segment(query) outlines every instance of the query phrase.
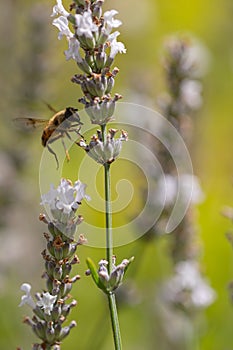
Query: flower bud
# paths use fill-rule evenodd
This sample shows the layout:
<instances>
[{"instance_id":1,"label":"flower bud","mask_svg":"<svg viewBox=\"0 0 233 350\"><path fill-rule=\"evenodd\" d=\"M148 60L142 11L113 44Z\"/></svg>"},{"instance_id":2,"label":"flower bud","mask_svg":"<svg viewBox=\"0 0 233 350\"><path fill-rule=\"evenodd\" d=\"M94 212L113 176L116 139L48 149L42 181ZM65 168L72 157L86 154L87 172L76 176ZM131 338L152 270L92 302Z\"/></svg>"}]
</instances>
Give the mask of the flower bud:
<instances>
[{"instance_id":1,"label":"flower bud","mask_svg":"<svg viewBox=\"0 0 233 350\"><path fill-rule=\"evenodd\" d=\"M114 76L111 76L107 78L107 87L105 93L108 94L110 93L114 86L115 81L113 77Z\"/></svg>"},{"instance_id":2,"label":"flower bud","mask_svg":"<svg viewBox=\"0 0 233 350\"><path fill-rule=\"evenodd\" d=\"M37 305L33 310L34 314L42 320L45 320L44 313L41 309L41 307L40 309Z\"/></svg>"},{"instance_id":3,"label":"flower bud","mask_svg":"<svg viewBox=\"0 0 233 350\"><path fill-rule=\"evenodd\" d=\"M53 287L53 280L52 279L48 277L46 281L46 285L49 292L50 293L52 293L54 285Z\"/></svg>"},{"instance_id":4,"label":"flower bud","mask_svg":"<svg viewBox=\"0 0 233 350\"><path fill-rule=\"evenodd\" d=\"M75 321L72 321L69 326L65 327L62 328L60 334L58 338L58 341L60 341L64 339L70 332L71 329L77 325Z\"/></svg>"},{"instance_id":5,"label":"flower bud","mask_svg":"<svg viewBox=\"0 0 233 350\"><path fill-rule=\"evenodd\" d=\"M32 328L34 332L39 338L43 340L45 339L45 335L46 325L43 321L41 323L40 321L38 322L32 326Z\"/></svg>"},{"instance_id":6,"label":"flower bud","mask_svg":"<svg viewBox=\"0 0 233 350\"><path fill-rule=\"evenodd\" d=\"M62 308L60 303L57 303L54 307L51 313L51 317L53 322L57 322L60 316L61 316L61 312Z\"/></svg>"},{"instance_id":7,"label":"flower bud","mask_svg":"<svg viewBox=\"0 0 233 350\"><path fill-rule=\"evenodd\" d=\"M56 339L58 339L59 336L62 329L62 327L60 323L57 323L54 328L55 330Z\"/></svg>"},{"instance_id":8,"label":"flower bud","mask_svg":"<svg viewBox=\"0 0 233 350\"><path fill-rule=\"evenodd\" d=\"M62 271L63 273L62 268L61 266L57 267L56 267L53 272L53 276L54 278L59 280L60 278L61 280L62 275Z\"/></svg>"},{"instance_id":9,"label":"flower bud","mask_svg":"<svg viewBox=\"0 0 233 350\"><path fill-rule=\"evenodd\" d=\"M51 221L50 223L49 221L48 226L49 231L54 238L56 235L54 228L54 225Z\"/></svg>"},{"instance_id":10,"label":"flower bud","mask_svg":"<svg viewBox=\"0 0 233 350\"><path fill-rule=\"evenodd\" d=\"M61 247L54 247L54 256L58 261L63 259L63 248Z\"/></svg>"},{"instance_id":11,"label":"flower bud","mask_svg":"<svg viewBox=\"0 0 233 350\"><path fill-rule=\"evenodd\" d=\"M53 325L52 321L51 323L50 321L47 325L45 334L47 342L51 344L52 343L53 343L56 337L55 332Z\"/></svg>"},{"instance_id":12,"label":"flower bud","mask_svg":"<svg viewBox=\"0 0 233 350\"><path fill-rule=\"evenodd\" d=\"M47 248L50 254L54 257L55 257L54 248L52 241L49 241L47 244Z\"/></svg>"},{"instance_id":13,"label":"flower bud","mask_svg":"<svg viewBox=\"0 0 233 350\"><path fill-rule=\"evenodd\" d=\"M92 69L85 60L83 60L80 62L77 61L77 64L80 69L85 73L89 75L90 74L92 74Z\"/></svg>"},{"instance_id":14,"label":"flower bud","mask_svg":"<svg viewBox=\"0 0 233 350\"><path fill-rule=\"evenodd\" d=\"M60 287L60 298L63 298L68 295L72 288L72 283L65 283L63 282Z\"/></svg>"},{"instance_id":15,"label":"flower bud","mask_svg":"<svg viewBox=\"0 0 233 350\"><path fill-rule=\"evenodd\" d=\"M106 53L103 51L101 51L97 53L95 57L95 61L96 67L98 70L102 70L105 65L106 59Z\"/></svg>"},{"instance_id":16,"label":"flower bud","mask_svg":"<svg viewBox=\"0 0 233 350\"><path fill-rule=\"evenodd\" d=\"M45 268L48 276L51 278L53 277L53 273L56 265L55 262L46 260L45 263Z\"/></svg>"},{"instance_id":17,"label":"flower bud","mask_svg":"<svg viewBox=\"0 0 233 350\"><path fill-rule=\"evenodd\" d=\"M63 265L62 268L63 269L62 278L65 278L66 275L70 275L69 274L71 270L71 268L72 268L70 263L67 263Z\"/></svg>"},{"instance_id":18,"label":"flower bud","mask_svg":"<svg viewBox=\"0 0 233 350\"><path fill-rule=\"evenodd\" d=\"M94 17L100 18L102 14L102 8L104 1L105 0L98 0L100 1L96 1L95 5L94 5L92 13Z\"/></svg>"}]
</instances>

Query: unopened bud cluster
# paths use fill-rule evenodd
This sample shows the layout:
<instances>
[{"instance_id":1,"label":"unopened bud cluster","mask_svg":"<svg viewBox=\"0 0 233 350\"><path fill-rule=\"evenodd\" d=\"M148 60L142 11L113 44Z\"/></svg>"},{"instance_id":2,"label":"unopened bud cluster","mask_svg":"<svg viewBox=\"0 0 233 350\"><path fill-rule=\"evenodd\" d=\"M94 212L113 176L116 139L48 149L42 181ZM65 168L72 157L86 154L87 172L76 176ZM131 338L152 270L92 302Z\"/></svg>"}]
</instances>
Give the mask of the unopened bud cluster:
<instances>
[{"instance_id":1,"label":"unopened bud cluster","mask_svg":"<svg viewBox=\"0 0 233 350\"><path fill-rule=\"evenodd\" d=\"M126 131L122 130L120 138L116 139L114 137L117 131L116 129L109 129L106 140L107 141L103 142L103 136L101 131L97 129L97 135L93 135L88 146L84 140L80 140L78 143L79 146L83 148L92 159L101 164L111 164L118 156L120 152L122 145L122 141L127 141L128 136Z\"/></svg>"},{"instance_id":2,"label":"unopened bud cluster","mask_svg":"<svg viewBox=\"0 0 233 350\"><path fill-rule=\"evenodd\" d=\"M42 196L42 204L49 204L50 210L54 216L51 221L43 214L40 215L40 221L44 222L47 226L48 230L44 235L47 243L47 247L42 253L45 266L45 271L43 275L46 281L46 291L42 293L35 293L35 301L30 293L32 287L26 283L21 286L21 290L26 294L22 296L20 306L27 304L32 308L34 315L32 318L26 317L24 322L32 327L33 331L42 342L33 345L33 349L43 350L60 349L60 343L69 333L71 329L77 324L73 320L68 327L63 325L72 308L77 304L76 300L68 302L73 284L80 279L80 275L70 276L73 266L79 263L79 259L75 253L78 246L84 244L86 241L82 234L76 242L74 239L74 234L76 227L81 221L80 217L75 216L76 211L83 198L87 197L84 192L85 186L80 181L76 181L74 185L68 180L62 179L56 190L52 185L50 190L47 194Z\"/></svg>"},{"instance_id":3,"label":"unopened bud cluster","mask_svg":"<svg viewBox=\"0 0 233 350\"><path fill-rule=\"evenodd\" d=\"M134 259L134 256L129 259L125 259L118 265L116 265L116 258L117 257L113 256L112 261L112 265L109 269L108 261L104 259L98 262L99 268L97 269L95 265L89 257L87 260L87 264L89 268L86 273L87 275L91 275L93 279L97 286L107 294L111 293L114 291L122 284L123 278L127 269L130 264Z\"/></svg>"}]
</instances>

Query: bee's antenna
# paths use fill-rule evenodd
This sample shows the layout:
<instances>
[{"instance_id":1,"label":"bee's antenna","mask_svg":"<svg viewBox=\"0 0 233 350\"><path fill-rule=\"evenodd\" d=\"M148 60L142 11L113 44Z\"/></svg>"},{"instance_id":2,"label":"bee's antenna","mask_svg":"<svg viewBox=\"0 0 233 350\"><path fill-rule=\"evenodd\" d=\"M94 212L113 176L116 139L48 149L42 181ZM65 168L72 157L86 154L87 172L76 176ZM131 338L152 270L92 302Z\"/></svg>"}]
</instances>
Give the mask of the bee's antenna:
<instances>
[{"instance_id":1,"label":"bee's antenna","mask_svg":"<svg viewBox=\"0 0 233 350\"><path fill-rule=\"evenodd\" d=\"M49 103L43 100L42 101L52 112L57 113L58 111L52 107Z\"/></svg>"}]
</instances>

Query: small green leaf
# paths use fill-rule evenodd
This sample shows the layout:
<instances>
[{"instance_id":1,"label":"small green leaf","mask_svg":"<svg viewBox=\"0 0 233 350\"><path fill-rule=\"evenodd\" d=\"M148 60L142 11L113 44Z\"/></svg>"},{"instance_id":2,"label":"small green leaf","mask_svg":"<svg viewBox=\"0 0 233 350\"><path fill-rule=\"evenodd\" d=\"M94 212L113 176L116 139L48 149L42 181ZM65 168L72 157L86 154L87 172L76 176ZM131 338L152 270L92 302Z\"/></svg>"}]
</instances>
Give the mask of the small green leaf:
<instances>
[{"instance_id":1,"label":"small green leaf","mask_svg":"<svg viewBox=\"0 0 233 350\"><path fill-rule=\"evenodd\" d=\"M106 288L100 279L99 274L98 276L97 268L95 264L92 260L91 258L87 258L86 261L88 268L90 269L91 275L95 283L98 287L99 288L105 292L106 294Z\"/></svg>"},{"instance_id":2,"label":"small green leaf","mask_svg":"<svg viewBox=\"0 0 233 350\"><path fill-rule=\"evenodd\" d=\"M89 258L87 258L86 261L87 265L91 272L91 275L95 283L98 285L99 281L99 275L98 275L96 266L93 261Z\"/></svg>"},{"instance_id":3,"label":"small green leaf","mask_svg":"<svg viewBox=\"0 0 233 350\"><path fill-rule=\"evenodd\" d=\"M129 261L128 265L125 267L124 274L125 274L129 266L134 260L134 256L130 258Z\"/></svg>"}]
</instances>

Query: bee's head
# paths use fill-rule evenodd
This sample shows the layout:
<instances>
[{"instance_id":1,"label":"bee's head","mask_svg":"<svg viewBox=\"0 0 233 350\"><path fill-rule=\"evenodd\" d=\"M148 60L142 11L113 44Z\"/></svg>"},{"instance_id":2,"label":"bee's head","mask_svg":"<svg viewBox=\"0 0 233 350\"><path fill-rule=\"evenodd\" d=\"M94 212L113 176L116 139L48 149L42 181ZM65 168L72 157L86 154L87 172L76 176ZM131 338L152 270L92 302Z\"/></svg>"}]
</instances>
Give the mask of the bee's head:
<instances>
[{"instance_id":1,"label":"bee's head","mask_svg":"<svg viewBox=\"0 0 233 350\"><path fill-rule=\"evenodd\" d=\"M69 118L70 117L78 111L78 109L71 107L67 107L65 110L65 119Z\"/></svg>"},{"instance_id":2,"label":"bee's head","mask_svg":"<svg viewBox=\"0 0 233 350\"><path fill-rule=\"evenodd\" d=\"M79 124L80 125L84 124L80 121L80 118L77 112L78 112L78 109L71 107L67 107L65 110L65 119L68 119L69 118L71 122L75 122Z\"/></svg>"}]
</instances>

